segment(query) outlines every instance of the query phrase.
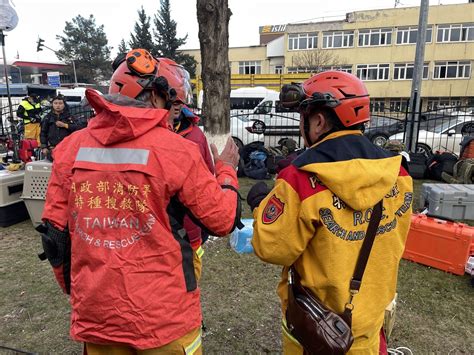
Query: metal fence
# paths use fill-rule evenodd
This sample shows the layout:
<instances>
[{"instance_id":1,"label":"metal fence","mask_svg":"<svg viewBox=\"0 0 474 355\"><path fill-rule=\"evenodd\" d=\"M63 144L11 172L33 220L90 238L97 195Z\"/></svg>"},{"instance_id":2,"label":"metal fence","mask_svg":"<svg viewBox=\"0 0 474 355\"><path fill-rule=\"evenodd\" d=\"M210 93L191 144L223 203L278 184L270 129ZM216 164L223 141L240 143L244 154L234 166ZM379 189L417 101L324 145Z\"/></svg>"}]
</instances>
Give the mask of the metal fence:
<instances>
[{"instance_id":1,"label":"metal fence","mask_svg":"<svg viewBox=\"0 0 474 355\"><path fill-rule=\"evenodd\" d=\"M414 115L406 109L405 111L398 111L388 110L381 112L372 113L370 121L365 126L364 135L375 144L383 147L388 140L396 140L405 141L408 122L418 122L418 131L414 133L417 135L417 152L424 152L428 156L437 151L447 151L459 154L461 141L464 136L474 134L474 107L452 107L420 112ZM281 138L293 138L300 147L304 144L299 131L299 114L295 112L283 112L276 107L268 108L268 113L261 113L251 110L235 112L231 113L231 134L239 146L242 146L257 141L263 142L266 147L278 146Z\"/></svg>"},{"instance_id":2,"label":"metal fence","mask_svg":"<svg viewBox=\"0 0 474 355\"><path fill-rule=\"evenodd\" d=\"M420 112L414 115L406 109L404 112L391 110L387 110L371 114L371 120L366 125L364 133L366 137L378 146L384 146L387 141L391 139L405 141L407 128L407 123L414 119L418 123L417 142L417 151L430 155L437 151L449 151L459 155L461 141L465 135L474 135L474 106L459 106ZM287 138L294 139L298 147L303 147L303 140L300 135L299 126L299 113L286 111L280 107L258 107L253 110L232 110L230 120L231 134L239 147L254 142L263 142L266 147L279 146L280 139ZM10 134L9 108L3 105L0 109L1 120L0 135L3 139ZM73 118L84 122L90 119L92 115L92 111L79 105L69 107L71 114ZM16 110L20 101L13 100L14 121L19 122L16 118ZM43 117L48 112L49 108L44 108Z\"/></svg>"},{"instance_id":3,"label":"metal fence","mask_svg":"<svg viewBox=\"0 0 474 355\"><path fill-rule=\"evenodd\" d=\"M0 129L0 140L5 142L6 138L12 133L10 118L10 112L8 106L1 106L0 109L1 120ZM86 108L81 105L68 105L69 111L73 120L85 123L93 116L93 112L90 108ZM17 117L16 113L18 106L21 101L16 98L12 98L13 120L18 132L20 133L20 138L22 138L23 128L23 124L22 120ZM51 107L43 107L40 115L43 120L50 111Z\"/></svg>"},{"instance_id":4,"label":"metal fence","mask_svg":"<svg viewBox=\"0 0 474 355\"><path fill-rule=\"evenodd\" d=\"M230 119L230 132L239 148L247 144L257 141L263 142L266 147L278 146L281 138L290 138L296 141L298 146L303 146L303 140L300 135L299 126L299 114L295 112L277 112L274 107L269 108L272 112L265 113L261 113L250 110L242 110L232 113Z\"/></svg>"}]
</instances>

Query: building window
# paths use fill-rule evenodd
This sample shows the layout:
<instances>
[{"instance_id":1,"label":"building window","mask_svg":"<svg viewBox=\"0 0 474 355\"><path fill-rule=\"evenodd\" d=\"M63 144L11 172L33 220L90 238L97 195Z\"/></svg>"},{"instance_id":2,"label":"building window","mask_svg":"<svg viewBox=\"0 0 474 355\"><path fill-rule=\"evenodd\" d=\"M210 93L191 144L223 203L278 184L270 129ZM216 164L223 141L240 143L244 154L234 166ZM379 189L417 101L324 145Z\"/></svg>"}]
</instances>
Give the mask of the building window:
<instances>
[{"instance_id":1,"label":"building window","mask_svg":"<svg viewBox=\"0 0 474 355\"><path fill-rule=\"evenodd\" d=\"M417 40L417 37L418 27L402 27L397 29L397 39L396 43L397 45L408 44L415 44ZM432 40L432 26L428 26L427 28L426 37L426 43L430 43Z\"/></svg>"},{"instance_id":2,"label":"building window","mask_svg":"<svg viewBox=\"0 0 474 355\"><path fill-rule=\"evenodd\" d=\"M354 37L354 31L336 31L332 32L323 32L323 48L338 48L353 47Z\"/></svg>"},{"instance_id":3,"label":"building window","mask_svg":"<svg viewBox=\"0 0 474 355\"><path fill-rule=\"evenodd\" d=\"M413 63L404 63L400 64L394 64L394 71L393 80L406 80L413 79L414 65ZM426 80L428 77L429 67L429 63L424 63L423 70L423 74L422 78Z\"/></svg>"},{"instance_id":4,"label":"building window","mask_svg":"<svg viewBox=\"0 0 474 355\"><path fill-rule=\"evenodd\" d=\"M455 79L459 78L462 79L466 79L470 78L471 64L469 61L447 61L445 62L435 62L434 73L433 79Z\"/></svg>"},{"instance_id":5,"label":"building window","mask_svg":"<svg viewBox=\"0 0 474 355\"><path fill-rule=\"evenodd\" d=\"M239 74L261 74L261 62L259 61L243 61L239 62Z\"/></svg>"},{"instance_id":6,"label":"building window","mask_svg":"<svg viewBox=\"0 0 474 355\"><path fill-rule=\"evenodd\" d=\"M398 98L394 99L391 99L390 102L390 111L393 112L406 112L409 99L407 98Z\"/></svg>"},{"instance_id":7,"label":"building window","mask_svg":"<svg viewBox=\"0 0 474 355\"><path fill-rule=\"evenodd\" d=\"M468 24L444 25L438 25L437 42L459 42L474 41L474 26L473 22Z\"/></svg>"},{"instance_id":8,"label":"building window","mask_svg":"<svg viewBox=\"0 0 474 355\"><path fill-rule=\"evenodd\" d=\"M390 68L389 64L368 64L366 65L357 65L357 76L362 80L368 81L383 80L389 80L389 68Z\"/></svg>"},{"instance_id":9,"label":"building window","mask_svg":"<svg viewBox=\"0 0 474 355\"><path fill-rule=\"evenodd\" d=\"M283 74L283 65L276 65L274 69L274 73L277 74Z\"/></svg>"},{"instance_id":10,"label":"building window","mask_svg":"<svg viewBox=\"0 0 474 355\"><path fill-rule=\"evenodd\" d=\"M435 110L445 108L462 106L462 101L460 97L454 97L450 98L432 98L428 99L427 109L430 110Z\"/></svg>"},{"instance_id":11,"label":"building window","mask_svg":"<svg viewBox=\"0 0 474 355\"><path fill-rule=\"evenodd\" d=\"M330 69L340 71L352 74L352 65L342 65L340 66L334 66Z\"/></svg>"},{"instance_id":12,"label":"building window","mask_svg":"<svg viewBox=\"0 0 474 355\"><path fill-rule=\"evenodd\" d=\"M392 28L384 28L382 29L373 29L359 30L358 43L359 47L370 46L382 46L391 45L392 33Z\"/></svg>"},{"instance_id":13,"label":"building window","mask_svg":"<svg viewBox=\"0 0 474 355\"><path fill-rule=\"evenodd\" d=\"M317 73L321 71L321 68L311 67L288 67L288 74L305 73Z\"/></svg>"},{"instance_id":14,"label":"building window","mask_svg":"<svg viewBox=\"0 0 474 355\"><path fill-rule=\"evenodd\" d=\"M305 33L301 34L290 34L289 36L288 49L291 50L304 50L317 48L317 33Z\"/></svg>"},{"instance_id":15,"label":"building window","mask_svg":"<svg viewBox=\"0 0 474 355\"><path fill-rule=\"evenodd\" d=\"M384 112L385 108L385 99L381 99L375 98L377 99L370 99L370 111L373 112Z\"/></svg>"}]
</instances>

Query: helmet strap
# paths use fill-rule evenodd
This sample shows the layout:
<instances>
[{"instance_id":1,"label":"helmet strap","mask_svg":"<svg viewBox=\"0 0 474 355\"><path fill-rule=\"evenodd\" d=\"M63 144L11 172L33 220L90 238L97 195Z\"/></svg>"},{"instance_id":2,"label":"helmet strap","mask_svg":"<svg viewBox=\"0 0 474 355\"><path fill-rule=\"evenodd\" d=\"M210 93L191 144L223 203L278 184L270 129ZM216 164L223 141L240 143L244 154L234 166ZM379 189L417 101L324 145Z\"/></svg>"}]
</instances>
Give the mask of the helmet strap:
<instances>
[{"instance_id":1,"label":"helmet strap","mask_svg":"<svg viewBox=\"0 0 474 355\"><path fill-rule=\"evenodd\" d=\"M303 129L306 141L309 147L310 147L314 144L313 143L310 137L310 128L309 117L305 115L303 115Z\"/></svg>"}]
</instances>

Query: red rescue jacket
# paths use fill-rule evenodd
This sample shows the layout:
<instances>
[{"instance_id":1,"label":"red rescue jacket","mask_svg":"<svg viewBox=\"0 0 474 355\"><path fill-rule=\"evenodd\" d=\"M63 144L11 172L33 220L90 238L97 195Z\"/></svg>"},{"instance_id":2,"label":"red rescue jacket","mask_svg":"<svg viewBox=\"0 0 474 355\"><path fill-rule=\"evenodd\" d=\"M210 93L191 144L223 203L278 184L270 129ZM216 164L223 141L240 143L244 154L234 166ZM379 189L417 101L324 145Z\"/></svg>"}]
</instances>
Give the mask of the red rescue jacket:
<instances>
[{"instance_id":1,"label":"red rescue jacket","mask_svg":"<svg viewBox=\"0 0 474 355\"><path fill-rule=\"evenodd\" d=\"M71 335L74 340L101 344L120 343L143 349L159 347L181 337L201 325L200 294L194 278L191 247L187 241L172 233L166 209L171 197L175 196L209 229L217 235L226 235L233 228L237 201L236 192L222 189L219 185L228 184L238 187L236 172L221 162L216 163L216 178L209 171L196 145L167 129L167 110L118 106L109 102L93 91L87 90L86 95L97 114L88 127L69 136L57 146L51 179L49 183L43 220L48 220L60 229L69 228L71 240ZM55 270L59 282L62 282L59 270Z\"/></svg>"},{"instance_id":2,"label":"red rescue jacket","mask_svg":"<svg viewBox=\"0 0 474 355\"><path fill-rule=\"evenodd\" d=\"M190 117L181 112L179 126L175 125L175 132L198 145L201 154L210 172L214 174L214 165L206 137L197 124L199 121L199 117L195 115ZM190 240L192 248L196 250L201 246L203 238L208 238L204 231L202 231L200 227L193 222L190 217L186 215L184 218L184 226ZM186 108L187 112L192 113L189 109Z\"/></svg>"}]
</instances>

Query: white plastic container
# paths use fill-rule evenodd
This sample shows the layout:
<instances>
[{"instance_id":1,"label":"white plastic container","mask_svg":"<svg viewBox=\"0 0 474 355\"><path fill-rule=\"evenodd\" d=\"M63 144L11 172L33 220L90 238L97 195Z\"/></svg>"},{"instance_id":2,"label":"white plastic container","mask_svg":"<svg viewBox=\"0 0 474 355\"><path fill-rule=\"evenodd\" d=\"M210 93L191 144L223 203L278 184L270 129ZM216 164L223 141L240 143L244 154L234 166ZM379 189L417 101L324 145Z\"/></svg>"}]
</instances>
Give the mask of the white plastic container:
<instances>
[{"instance_id":1,"label":"white plastic container","mask_svg":"<svg viewBox=\"0 0 474 355\"><path fill-rule=\"evenodd\" d=\"M242 219L242 222L245 226L241 229L236 228L231 235L230 240L230 245L233 250L240 254L249 253L253 253L253 248L251 242L253 235L253 225L254 219Z\"/></svg>"}]
</instances>

